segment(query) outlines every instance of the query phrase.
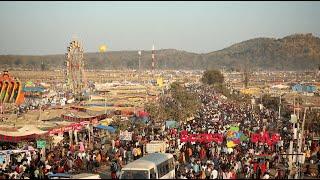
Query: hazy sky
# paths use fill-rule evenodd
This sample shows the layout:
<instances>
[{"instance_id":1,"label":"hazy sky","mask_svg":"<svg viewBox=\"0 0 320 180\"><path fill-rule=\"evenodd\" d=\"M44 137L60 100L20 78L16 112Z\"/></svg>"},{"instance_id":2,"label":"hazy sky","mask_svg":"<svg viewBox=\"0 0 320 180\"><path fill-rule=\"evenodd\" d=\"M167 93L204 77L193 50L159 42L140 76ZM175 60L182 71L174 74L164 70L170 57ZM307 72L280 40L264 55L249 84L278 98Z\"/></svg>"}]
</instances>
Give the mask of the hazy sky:
<instances>
[{"instance_id":1,"label":"hazy sky","mask_svg":"<svg viewBox=\"0 0 320 180\"><path fill-rule=\"evenodd\" d=\"M258 37L267 37L280 38L295 33L311 33L320 37L320 2L11 2L0 2L0 54L27 54L31 55L54 54L63 54L72 38L76 37L83 42L85 52L97 52L100 44L107 44L109 51L126 50L151 49L154 43L156 49L162 49L173 48L192 52L203 53L219 50L238 42Z\"/></svg>"}]
</instances>

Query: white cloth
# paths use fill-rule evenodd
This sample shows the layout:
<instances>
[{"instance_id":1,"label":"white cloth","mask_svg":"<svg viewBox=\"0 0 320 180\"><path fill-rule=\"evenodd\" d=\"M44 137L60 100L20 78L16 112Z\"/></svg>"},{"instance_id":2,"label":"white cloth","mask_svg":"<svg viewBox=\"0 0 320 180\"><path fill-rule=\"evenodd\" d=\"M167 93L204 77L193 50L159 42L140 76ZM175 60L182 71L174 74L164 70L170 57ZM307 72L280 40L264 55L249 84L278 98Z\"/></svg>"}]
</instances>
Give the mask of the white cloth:
<instances>
[{"instance_id":1,"label":"white cloth","mask_svg":"<svg viewBox=\"0 0 320 180\"><path fill-rule=\"evenodd\" d=\"M218 177L218 171L215 169L211 172L210 179L217 179Z\"/></svg>"},{"instance_id":2,"label":"white cloth","mask_svg":"<svg viewBox=\"0 0 320 180\"><path fill-rule=\"evenodd\" d=\"M269 174L265 174L262 179L269 179L270 178Z\"/></svg>"}]
</instances>

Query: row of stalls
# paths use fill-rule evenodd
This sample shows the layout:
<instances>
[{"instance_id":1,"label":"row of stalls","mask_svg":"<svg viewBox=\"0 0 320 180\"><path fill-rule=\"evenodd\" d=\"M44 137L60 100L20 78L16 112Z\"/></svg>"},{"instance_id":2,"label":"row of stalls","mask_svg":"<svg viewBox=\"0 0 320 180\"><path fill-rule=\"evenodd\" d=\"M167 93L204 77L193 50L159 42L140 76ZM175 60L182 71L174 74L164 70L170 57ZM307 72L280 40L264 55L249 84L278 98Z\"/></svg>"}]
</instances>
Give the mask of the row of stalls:
<instances>
[{"instance_id":1,"label":"row of stalls","mask_svg":"<svg viewBox=\"0 0 320 180\"><path fill-rule=\"evenodd\" d=\"M62 122L69 122L66 124L62 123L53 128L45 129L41 129L34 125L26 125L22 128L11 130L5 129L0 129L0 144L13 144L13 146L7 146L9 150L17 149L19 143L25 142L25 144L34 145L27 150L40 150L45 147L51 149L51 147L57 145L60 141L69 144L75 144L80 147L79 143L83 142L84 138L90 136L100 145L108 143L109 144L108 140L110 140L110 135L118 133L117 127L110 125L112 121L112 117L116 114L110 112L106 114L101 114L96 116L88 117L83 118L65 115L61 115ZM137 121L141 120L146 123L148 122L148 113L143 111L139 111L136 115L132 116L127 120L132 121ZM44 147L38 146L37 142L45 141Z\"/></svg>"}]
</instances>

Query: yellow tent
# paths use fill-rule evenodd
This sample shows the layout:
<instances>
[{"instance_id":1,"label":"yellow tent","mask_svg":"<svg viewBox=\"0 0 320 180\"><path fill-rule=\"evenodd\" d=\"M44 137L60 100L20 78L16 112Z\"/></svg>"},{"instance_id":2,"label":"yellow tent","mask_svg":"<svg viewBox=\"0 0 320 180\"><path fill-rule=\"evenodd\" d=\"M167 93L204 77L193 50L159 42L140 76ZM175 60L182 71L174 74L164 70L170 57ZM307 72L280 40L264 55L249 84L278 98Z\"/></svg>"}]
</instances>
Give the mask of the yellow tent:
<instances>
[{"instance_id":1,"label":"yellow tent","mask_svg":"<svg viewBox=\"0 0 320 180\"><path fill-rule=\"evenodd\" d=\"M261 90L258 88L250 88L246 89L243 89L239 91L243 94L247 94L250 95L257 94L261 93Z\"/></svg>"}]
</instances>

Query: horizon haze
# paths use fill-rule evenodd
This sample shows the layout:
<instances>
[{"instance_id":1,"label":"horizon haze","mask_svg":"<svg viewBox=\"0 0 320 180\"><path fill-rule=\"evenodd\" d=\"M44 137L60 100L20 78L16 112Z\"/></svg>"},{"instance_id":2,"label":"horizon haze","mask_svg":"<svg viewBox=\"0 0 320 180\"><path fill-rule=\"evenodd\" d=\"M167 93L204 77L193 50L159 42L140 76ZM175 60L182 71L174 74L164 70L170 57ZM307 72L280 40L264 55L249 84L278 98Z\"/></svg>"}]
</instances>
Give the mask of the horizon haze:
<instances>
[{"instance_id":1,"label":"horizon haze","mask_svg":"<svg viewBox=\"0 0 320 180\"><path fill-rule=\"evenodd\" d=\"M85 53L97 53L99 45L106 44L108 47L107 51L128 51L151 50L153 43L156 50L163 49L174 49L197 53L207 53L229 47L233 44L260 37L273 38L282 38L292 34L311 33L315 36L320 37L320 25L317 20L320 15L320 2L10 2L0 2L0 22L2 26L0 36L0 55L45 55L64 54L70 41L76 36L83 44Z\"/></svg>"}]
</instances>

